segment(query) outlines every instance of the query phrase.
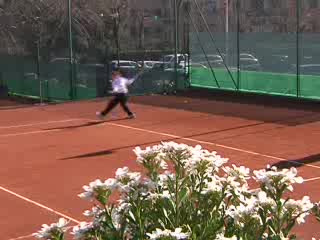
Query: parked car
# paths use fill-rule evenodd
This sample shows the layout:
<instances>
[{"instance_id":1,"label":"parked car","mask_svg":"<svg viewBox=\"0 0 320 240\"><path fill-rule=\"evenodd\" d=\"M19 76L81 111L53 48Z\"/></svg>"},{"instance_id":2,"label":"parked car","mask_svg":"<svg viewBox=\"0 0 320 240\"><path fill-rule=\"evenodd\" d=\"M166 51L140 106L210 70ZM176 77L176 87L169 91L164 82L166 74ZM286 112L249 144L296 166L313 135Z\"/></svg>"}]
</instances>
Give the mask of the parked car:
<instances>
[{"instance_id":1,"label":"parked car","mask_svg":"<svg viewBox=\"0 0 320 240\"><path fill-rule=\"evenodd\" d=\"M50 64L69 64L70 62L70 58L54 58L50 60L49 63ZM77 59L73 59L73 63L76 63L77 65L78 61Z\"/></svg>"},{"instance_id":2,"label":"parked car","mask_svg":"<svg viewBox=\"0 0 320 240\"><path fill-rule=\"evenodd\" d=\"M166 68L170 68L174 67L175 61L175 55L173 54L169 54L171 55L167 55L163 56L162 61L165 65ZM187 66L188 60L188 54L177 54L177 58L176 60L178 65L184 68Z\"/></svg>"},{"instance_id":3,"label":"parked car","mask_svg":"<svg viewBox=\"0 0 320 240\"><path fill-rule=\"evenodd\" d=\"M214 54L209 54L211 55L204 56L200 59L198 60L201 60L196 62L200 64L201 64L207 67L220 67L224 65L223 63L223 59L220 55Z\"/></svg>"},{"instance_id":4,"label":"parked car","mask_svg":"<svg viewBox=\"0 0 320 240\"><path fill-rule=\"evenodd\" d=\"M162 62L158 61L139 61L139 63L138 61L139 67L142 67L146 69L150 69L154 67L155 64L160 63Z\"/></svg>"},{"instance_id":5,"label":"parked car","mask_svg":"<svg viewBox=\"0 0 320 240\"><path fill-rule=\"evenodd\" d=\"M138 63L134 61L124 60L120 60L119 63L119 67L118 65L118 60L114 60L110 63L115 67L118 67L122 70L126 77L133 77L139 71L140 67Z\"/></svg>"},{"instance_id":6,"label":"parked car","mask_svg":"<svg viewBox=\"0 0 320 240\"><path fill-rule=\"evenodd\" d=\"M300 65L300 74L303 75L320 75L320 64L303 64L305 65Z\"/></svg>"},{"instance_id":7,"label":"parked car","mask_svg":"<svg viewBox=\"0 0 320 240\"><path fill-rule=\"evenodd\" d=\"M118 64L118 60L113 60L112 63L112 65L118 67L122 69L137 69L139 68L139 64L138 63L134 61L120 60L119 63L119 67Z\"/></svg>"},{"instance_id":8,"label":"parked car","mask_svg":"<svg viewBox=\"0 0 320 240\"><path fill-rule=\"evenodd\" d=\"M262 69L262 68L258 60L257 59L247 58L240 58L239 64L240 62L240 68L241 70L256 71L261 71Z\"/></svg>"},{"instance_id":9,"label":"parked car","mask_svg":"<svg viewBox=\"0 0 320 240\"><path fill-rule=\"evenodd\" d=\"M240 53L239 56L240 60L241 58L246 59L252 59L254 61L258 62L258 59L251 54L247 53Z\"/></svg>"}]
</instances>

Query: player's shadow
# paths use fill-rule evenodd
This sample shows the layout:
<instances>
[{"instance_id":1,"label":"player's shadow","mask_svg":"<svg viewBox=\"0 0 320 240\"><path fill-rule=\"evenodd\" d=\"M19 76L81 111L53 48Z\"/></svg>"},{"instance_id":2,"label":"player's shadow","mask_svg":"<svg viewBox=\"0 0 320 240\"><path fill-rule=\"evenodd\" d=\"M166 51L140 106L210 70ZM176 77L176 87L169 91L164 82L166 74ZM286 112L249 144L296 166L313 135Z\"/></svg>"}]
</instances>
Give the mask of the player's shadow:
<instances>
[{"instance_id":1,"label":"player's shadow","mask_svg":"<svg viewBox=\"0 0 320 240\"><path fill-rule=\"evenodd\" d=\"M137 146L141 146L139 147L155 144L159 144L159 140L155 141L147 142L136 144L128 145L106 150L98 151L99 152L88 153L80 155L68 157L60 159L58 160L73 160L81 158L92 157L107 155L112 153L115 151L131 148L133 148ZM185 138L191 138L209 135L209 134L220 133L235 130L240 130L238 129L253 127L265 124L266 123L253 123L255 124L251 124L234 127L230 128L211 131L195 134L176 137L170 137L166 139L162 139L162 141L173 141Z\"/></svg>"},{"instance_id":2,"label":"player's shadow","mask_svg":"<svg viewBox=\"0 0 320 240\"><path fill-rule=\"evenodd\" d=\"M108 120L102 121L95 121L89 122L82 124L78 125L66 126L51 128L47 128L42 130L58 130L71 129L75 129L79 128L95 126L96 125L100 125L105 123L119 121L128 119L126 118L119 118L117 119Z\"/></svg>"},{"instance_id":3,"label":"player's shadow","mask_svg":"<svg viewBox=\"0 0 320 240\"><path fill-rule=\"evenodd\" d=\"M92 153L83 154L75 156L64 158L59 160L70 160L75 159L88 158L92 157L103 156L107 155L112 154L113 151L111 150L105 150L101 151Z\"/></svg>"},{"instance_id":4,"label":"player's shadow","mask_svg":"<svg viewBox=\"0 0 320 240\"><path fill-rule=\"evenodd\" d=\"M296 168L301 167L306 164L310 164L318 162L320 162L320 154L317 154L313 155L307 156L303 158L290 160L284 161L280 161L270 166L272 167L274 166L278 168L279 169L289 168L294 167Z\"/></svg>"}]
</instances>

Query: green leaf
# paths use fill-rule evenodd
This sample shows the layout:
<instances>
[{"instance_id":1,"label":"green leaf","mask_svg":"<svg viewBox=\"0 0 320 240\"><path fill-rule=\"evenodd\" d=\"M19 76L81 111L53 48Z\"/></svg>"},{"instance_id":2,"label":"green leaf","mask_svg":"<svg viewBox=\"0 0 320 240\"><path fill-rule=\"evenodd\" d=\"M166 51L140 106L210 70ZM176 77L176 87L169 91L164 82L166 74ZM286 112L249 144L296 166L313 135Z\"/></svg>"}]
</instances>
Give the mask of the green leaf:
<instances>
[{"instance_id":1,"label":"green leaf","mask_svg":"<svg viewBox=\"0 0 320 240\"><path fill-rule=\"evenodd\" d=\"M188 196L188 189L186 188L182 188L184 189L180 190L179 195L180 203L184 202Z\"/></svg>"}]
</instances>

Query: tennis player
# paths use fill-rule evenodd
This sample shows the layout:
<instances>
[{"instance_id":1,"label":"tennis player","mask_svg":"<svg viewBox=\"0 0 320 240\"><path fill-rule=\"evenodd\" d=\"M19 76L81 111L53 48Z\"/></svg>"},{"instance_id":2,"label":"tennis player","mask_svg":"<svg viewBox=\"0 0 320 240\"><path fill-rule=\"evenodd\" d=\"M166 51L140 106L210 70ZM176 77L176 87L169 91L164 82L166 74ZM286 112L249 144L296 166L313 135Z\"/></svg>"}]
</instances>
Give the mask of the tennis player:
<instances>
[{"instance_id":1,"label":"tennis player","mask_svg":"<svg viewBox=\"0 0 320 240\"><path fill-rule=\"evenodd\" d=\"M131 119L135 118L136 116L130 109L127 104L129 98L128 93L128 86L132 84L138 77L141 73L137 74L134 78L128 79L124 77L122 72L118 67L114 67L112 74L112 95L115 97L109 102L104 110L100 112L96 112L97 117L102 120L104 117L120 103L120 104L124 111L128 114L128 118Z\"/></svg>"}]
</instances>

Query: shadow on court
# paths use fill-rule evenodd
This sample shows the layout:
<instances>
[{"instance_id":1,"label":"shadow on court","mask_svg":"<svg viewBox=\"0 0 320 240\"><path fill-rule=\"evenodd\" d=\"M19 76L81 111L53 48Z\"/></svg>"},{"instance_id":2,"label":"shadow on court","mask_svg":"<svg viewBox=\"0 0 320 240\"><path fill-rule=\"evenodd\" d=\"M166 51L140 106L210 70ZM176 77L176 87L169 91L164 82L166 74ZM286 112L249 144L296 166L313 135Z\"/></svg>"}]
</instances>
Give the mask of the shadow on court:
<instances>
[{"instance_id":1,"label":"shadow on court","mask_svg":"<svg viewBox=\"0 0 320 240\"><path fill-rule=\"evenodd\" d=\"M301 167L306 164L310 164L318 162L320 162L320 154L317 154L313 155L307 156L303 158L290 160L286 161L280 161L272 165L280 169L295 167L296 168Z\"/></svg>"}]
</instances>

